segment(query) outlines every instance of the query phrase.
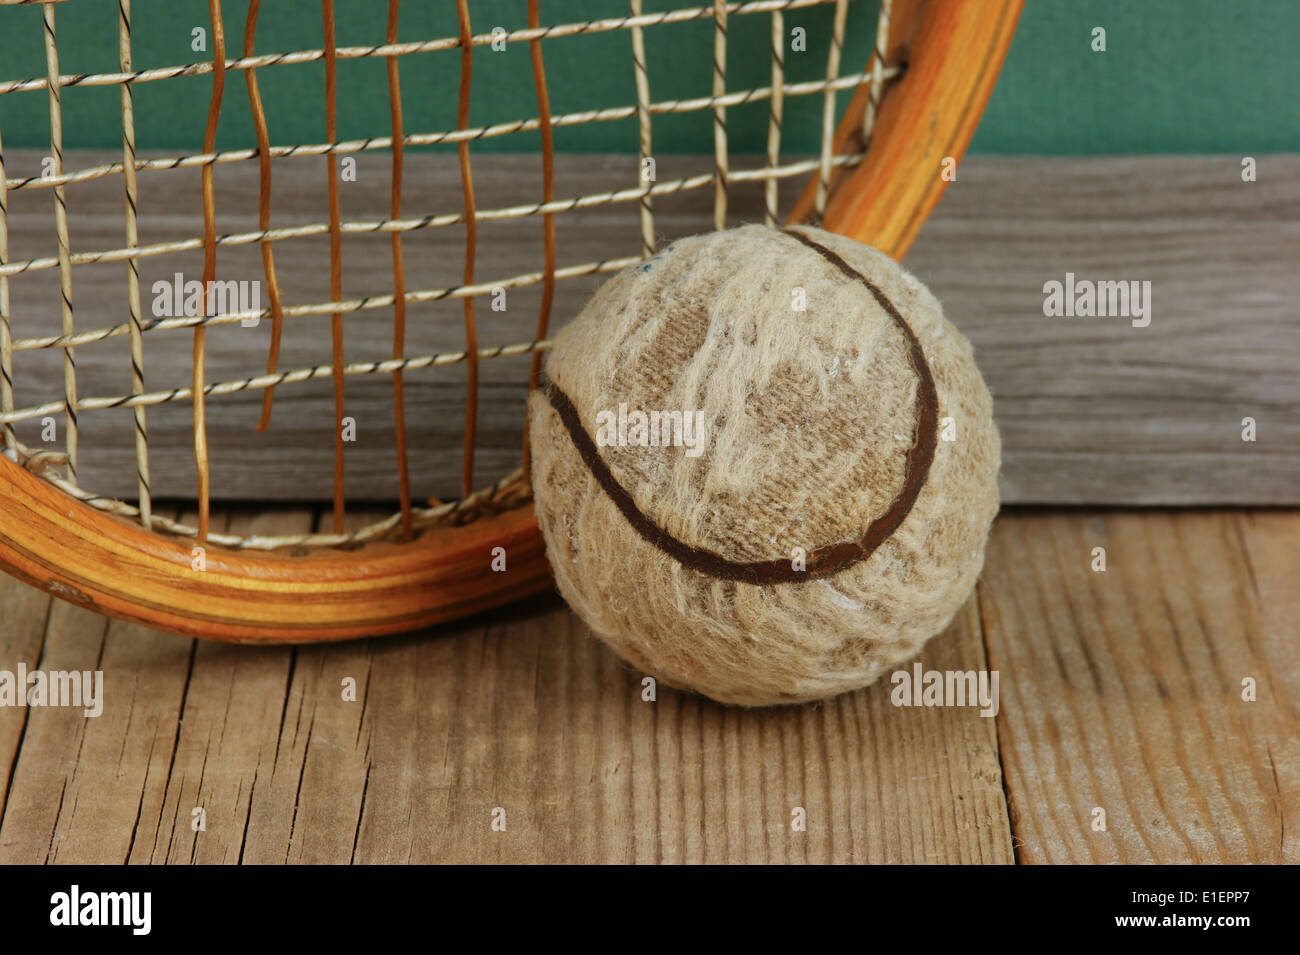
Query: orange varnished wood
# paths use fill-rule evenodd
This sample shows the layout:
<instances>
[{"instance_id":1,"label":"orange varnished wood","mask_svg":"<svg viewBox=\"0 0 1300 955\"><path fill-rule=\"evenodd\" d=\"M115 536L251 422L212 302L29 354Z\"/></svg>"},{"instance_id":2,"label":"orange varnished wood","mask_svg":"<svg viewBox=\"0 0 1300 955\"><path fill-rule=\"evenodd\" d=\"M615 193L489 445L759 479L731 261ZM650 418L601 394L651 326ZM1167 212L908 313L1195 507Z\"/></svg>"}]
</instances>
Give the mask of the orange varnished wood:
<instances>
[{"instance_id":1,"label":"orange varnished wood","mask_svg":"<svg viewBox=\"0 0 1300 955\"><path fill-rule=\"evenodd\" d=\"M1024 0L930 0L895 6L888 48L891 63L903 57L908 64L904 75L887 87L866 159L836 180L821 227L855 238L901 260L948 184L940 174L946 156L960 163L996 81ZM859 133L867 89L858 88L834 136L835 152L843 151ZM807 222L814 209L815 181L808 186L790 215L790 222Z\"/></svg>"},{"instance_id":2,"label":"orange varnished wood","mask_svg":"<svg viewBox=\"0 0 1300 955\"><path fill-rule=\"evenodd\" d=\"M530 508L518 509L462 526L431 530L406 543L376 542L357 547L265 552L227 549L210 544L204 549L205 570L194 571L193 540L148 533L138 526L82 504L0 456L0 498L6 501L4 521L0 523L0 568L69 601L109 615L192 636L240 642L313 642L404 631L477 612L547 588L551 582L542 542ZM508 569L499 573L491 570L492 548L505 547Z\"/></svg>"},{"instance_id":3,"label":"orange varnished wood","mask_svg":"<svg viewBox=\"0 0 1300 955\"><path fill-rule=\"evenodd\" d=\"M552 580L531 506L485 517L465 526L427 531L408 543L377 542L352 548L262 552L206 547L206 570L194 571L191 540L157 535L75 501L7 459L0 457L0 498L6 502L0 528L0 568L55 595L105 614L196 637L239 642L280 643L314 642L401 632L483 611L550 587ZM894 4L887 60L907 59L908 71L887 87L864 163L835 177L823 226L902 258L946 186L940 175L942 158L961 159L994 84L1024 0L919 0ZM835 136L835 152L843 152L859 134L866 88L854 94ZM815 181L798 201L789 221L806 221L813 208ZM491 571L491 550L505 547L508 571Z\"/></svg>"}]
</instances>

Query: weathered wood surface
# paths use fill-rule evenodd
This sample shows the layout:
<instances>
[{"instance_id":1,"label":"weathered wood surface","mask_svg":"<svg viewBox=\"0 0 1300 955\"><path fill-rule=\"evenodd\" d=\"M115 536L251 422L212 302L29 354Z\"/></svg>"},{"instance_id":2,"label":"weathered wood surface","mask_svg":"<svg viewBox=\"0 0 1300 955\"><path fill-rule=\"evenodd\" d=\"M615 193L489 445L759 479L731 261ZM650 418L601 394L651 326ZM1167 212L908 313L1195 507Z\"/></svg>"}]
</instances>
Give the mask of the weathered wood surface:
<instances>
[{"instance_id":1,"label":"weathered wood surface","mask_svg":"<svg viewBox=\"0 0 1300 955\"><path fill-rule=\"evenodd\" d=\"M1180 514L1095 512L1063 514L1012 514L1001 517L979 593L990 666L1004 674L998 731L1018 857L1023 862L1169 863L1295 862L1300 850L1293 823L1300 804L1300 722L1297 718L1296 660L1300 657L1294 599L1281 593L1300 560L1300 523L1294 513L1189 512ZM1106 572L1091 570L1095 547L1106 548ZM1245 680L1254 681L1255 702L1244 701ZM1104 811L1105 831L1093 831L1096 810Z\"/></svg>"},{"instance_id":2,"label":"weathered wood surface","mask_svg":"<svg viewBox=\"0 0 1300 955\"><path fill-rule=\"evenodd\" d=\"M0 577L0 668L103 669L107 696L103 716L88 720L72 709L0 709L0 862L821 862L1300 862L1300 661L1294 569L1300 561L1300 513L1281 511L1011 512L998 519L978 594L919 658L927 669L997 669L1001 710L990 720L967 708L895 708L886 683L816 706L760 711L732 710L661 687L655 702L643 702L641 678L595 641L555 597L406 637L289 649L198 643L98 617ZM300 511L222 514L213 526L251 531L271 523L308 528L313 515ZM344 702L339 688L347 676L357 680L357 702ZM1105 573L1089 570L1097 545L1108 551ZM1245 676L1257 681L1257 702L1240 699ZM796 806L807 812L807 832L790 828ZM1106 831L1093 830L1094 807L1106 810ZM496 807L505 809L506 831L491 828ZM205 831L192 828L196 807L205 810Z\"/></svg>"},{"instance_id":3,"label":"weathered wood surface","mask_svg":"<svg viewBox=\"0 0 1300 955\"><path fill-rule=\"evenodd\" d=\"M1300 288L1300 156L1259 156L1258 182L1242 183L1240 156L1074 159L968 158L906 262L937 293L951 318L970 336L992 391L1004 440L1003 497L1010 503L1159 504L1300 504L1300 336L1295 332ZM255 432L260 396L249 392L211 400L208 415L216 497L262 501L330 498L332 393L328 379L279 388L271 430ZM464 365L406 374L412 471L418 495L455 493L463 425ZM349 445L347 492L356 500L396 498L390 381L382 376L352 376L347 380L347 411L358 423L357 443ZM507 473L519 463L526 356L483 363L478 484ZM1151 281L1152 324L1136 329L1125 318L1046 318L1042 285L1069 272L1081 279ZM80 444L83 485L130 498L135 492L130 411L84 411ZM640 252L635 202L557 215L560 267ZM141 242L146 244L200 235L198 172L141 173ZM174 403L148 409L156 494L189 497L194 486L189 405ZM119 248L124 242L120 176L67 187L73 251ZM533 217L480 224L477 280L501 279L542 268L541 219ZM273 167L273 226L325 221L324 163L290 158ZM462 227L409 232L405 239L408 290L458 285L464 257ZM73 297L79 330L127 322L125 265L114 263L74 268ZM479 156L474 160L479 209L535 202L541 191L536 156ZM328 300L328 238L276 242L276 264L287 305ZM405 181L405 216L458 211L461 193L453 156L411 153ZM248 377L264 371L269 322L257 328L223 327L208 332L208 382ZM10 284L16 338L59 333L58 270L17 275ZM389 237L376 233L343 237L345 298L392 291ZM11 260L55 253L50 192L43 188L10 195ZM635 185L634 160L623 156L564 156L557 164L556 196L575 196ZM230 233L256 230L257 166L244 163L217 167L218 230ZM454 351L464 346L459 300L410 307L407 354ZM541 289L533 286L509 292L504 313L479 300L480 344L486 346L531 340ZM82 397L129 391L128 338L121 337L76 351ZM345 219L380 220L388 215L388 157L366 153L341 194ZM191 333L182 329L147 336L146 373L149 391L189 384ZM15 362L19 406L61 398L61 358L48 351L19 353ZM712 193L706 190L656 200L658 234L664 240L710 228ZM287 322L281 369L329 362L328 319L308 316ZM349 315L345 324L349 360L386 359L391 351L391 309ZM198 251L141 260L147 310L154 280L202 273ZM256 280L263 274L256 245L219 249L218 278ZM558 284L553 327L575 315L600 279L589 277ZM761 221L761 185L733 186L732 222ZM710 169L709 157L662 157L657 172L662 181ZM6 156L10 176L39 172L39 154L19 151ZM119 159L120 154L68 152L68 169ZM1258 441L1240 439L1244 417L1257 419ZM35 422L18 427L24 441L40 443ZM790 180L782 192L787 209L802 184Z\"/></svg>"}]
</instances>

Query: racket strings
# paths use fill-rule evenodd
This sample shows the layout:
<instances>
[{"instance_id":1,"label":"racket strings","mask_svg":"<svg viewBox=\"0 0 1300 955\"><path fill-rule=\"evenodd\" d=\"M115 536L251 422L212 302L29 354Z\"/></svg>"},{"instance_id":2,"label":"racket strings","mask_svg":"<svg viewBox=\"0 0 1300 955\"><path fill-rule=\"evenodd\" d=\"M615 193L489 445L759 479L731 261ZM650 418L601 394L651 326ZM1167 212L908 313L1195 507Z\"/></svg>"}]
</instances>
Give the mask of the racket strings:
<instances>
[{"instance_id":1,"label":"racket strings","mask_svg":"<svg viewBox=\"0 0 1300 955\"><path fill-rule=\"evenodd\" d=\"M391 132L392 138L390 216L394 221L400 218L404 162L404 143L399 60L394 54L386 58ZM404 382L403 370L397 369L392 374L395 431L402 537L409 540L413 533L412 501L405 421ZM405 292L406 286L402 240L402 233L394 232L391 237L394 294L393 359L399 361L404 357L406 314ZM386 41L390 45L396 44L399 15L399 0L389 0Z\"/></svg>"},{"instance_id":2,"label":"racket strings","mask_svg":"<svg viewBox=\"0 0 1300 955\"><path fill-rule=\"evenodd\" d=\"M462 497L472 492L475 439L477 422L478 374L477 330L473 296L465 296L463 300L467 361L467 396L465 422L464 452L462 456ZM468 139L458 142L458 159L465 213L466 244L464 274L464 285L473 285L477 247L477 218ZM472 75L473 51L468 0L456 0L461 43L461 63L457 119L459 130L468 128Z\"/></svg>"},{"instance_id":3,"label":"racket strings","mask_svg":"<svg viewBox=\"0 0 1300 955\"><path fill-rule=\"evenodd\" d=\"M473 490L479 361L496 357L531 354L530 388L536 385L556 281L620 270L655 252L654 198L712 187L715 227L725 228L730 185L751 182L763 185L765 218L775 225L780 180L815 172L818 214L839 170L860 163L878 107L881 86L900 71L883 63L884 41L879 38L867 71L839 76L848 0L767 0L709 5L646 15L639 0L630 0L628 17L544 27L538 23L537 1L530 0L528 28L505 32L505 41L529 43L538 105L537 117L472 127L468 123L474 47L501 41L501 33L474 35L466 0L457 2L458 35L414 43L397 43L398 0L391 0L384 45L339 48L334 42L333 0L321 0L325 41L323 49L258 55L253 48L260 0L250 2L240 57L226 59L220 0L208 0L214 48L211 62L148 70L132 69L130 0L119 0L120 73L63 76L58 69L52 4L43 4L47 57L46 78L0 83L0 94L45 88L51 100L52 145L58 144L52 175L8 179L0 158L0 436L11 456L26 462L51 482L86 503L166 532L236 547L328 546L392 535L406 538L427 524L460 523L528 501L526 436L522 468L480 491ZM328 378L334 386L336 424L342 423L347 375L392 374L400 511L384 520L344 533L343 428L335 426L334 517L332 533L238 536L207 532L211 481L204 410L208 398L261 389L260 429L268 425L277 386ZM713 172L661 181L643 174L638 186L557 199L554 194L554 129L635 117L642 170L651 158L653 117L709 110L714 118ZM468 366L461 499L418 507L412 504L403 397L404 373L463 362ZM199 314L144 320L139 309L139 260L199 248L204 252L204 289L215 277L217 251L224 246L258 244L270 299L267 308L210 314L206 304ZM551 113L541 46L543 38L627 29L636 89L635 104L563 114ZM135 149L133 85L206 72L214 75L202 153L140 160ZM199 505L197 528L151 514L146 407L173 401L192 401ZM116 407L134 409L139 506L90 493L76 485L76 413ZM326 72L326 142L273 147L257 84L257 70L266 67L323 60ZM652 101L643 31L654 26L710 17L714 20L712 90L706 97ZM474 141L538 129L542 138L543 194L539 202L481 209L474 194L469 148ZM121 86L123 161L68 171L62 165L60 90L75 86ZM200 166L203 190L204 234L194 238L140 245L136 212L137 172ZM399 57L455 47L462 52L456 130L407 133L402 124ZM555 216L566 212L632 202L640 213L642 254L557 267ZM73 253L67 240L65 185L122 173L127 186L127 238L122 248ZM390 135L340 142L335 133L337 60L383 56L389 73ZM458 148L463 210L403 219L401 189L405 147L455 142ZM270 220L272 158L324 155L330 184L328 221L276 228ZM478 222L533 217L543 219L544 261L542 269L486 281L475 277ZM78 332L72 319L71 266L116 261L127 263L131 309L126 323ZM344 219L338 201L337 155L386 148L392 150L392 194L387 220ZM408 289L401 244L407 231L461 225L466 227L465 271L460 286ZM58 256L8 261L7 192L51 187L62 216ZM272 333L265 374L205 381L207 326L270 318ZM330 302L283 303L275 268L274 243L314 235L329 235L331 250ZM15 274L59 268L64 316L61 334L15 339L11 335L8 281ZM541 284L541 304L533 340L480 348L473 303L480 294ZM786 11L833 3L835 8L825 81L787 83L784 55ZM341 243L343 235L390 232L393 263L393 293L344 299L341 280ZM771 85L727 91L728 28L730 17L759 13L771 14ZM131 335L131 392L120 395L78 397L72 349L121 335ZM212 178L215 165L259 160L258 229L242 233L217 233ZM465 319L465 349L406 356L405 327L408 306L460 297ZM194 338L194 369L189 387L145 390L143 345L150 333L190 327ZM61 348L66 362L63 401L14 408L12 359L20 351ZM781 163L782 120L788 96L824 96L822 145L816 159ZM732 170L728 151L727 109L766 99L770 101L766 156L759 168ZM304 368L279 370L279 347L285 319L331 316L331 362ZM393 309L392 359L348 363L343 352L343 316L376 308ZM256 149L215 150L226 70L243 70L258 143ZM67 416L67 449L62 455L26 448L14 435L13 424L59 411ZM862 128L847 150L834 128L836 93L850 89L866 96ZM888 29L889 0L884 2L879 23ZM67 476L52 473L66 461Z\"/></svg>"},{"instance_id":4,"label":"racket strings","mask_svg":"<svg viewBox=\"0 0 1300 955\"><path fill-rule=\"evenodd\" d=\"M59 72L54 9L52 4L42 5L43 33L48 75L50 130L50 169L57 176L63 167L61 87L56 83ZM53 190L60 284L62 332L66 336L73 333L75 326L72 299L72 273L65 187L58 184ZM65 440L68 474L75 482L78 450L77 383L74 350L66 346L63 350Z\"/></svg>"},{"instance_id":5,"label":"racket strings","mask_svg":"<svg viewBox=\"0 0 1300 955\"><path fill-rule=\"evenodd\" d=\"M631 39L635 81L637 94L636 113L638 123L639 157L638 171L642 182L646 182L652 153L651 107L644 41L643 28L638 25L631 28ZM640 217L643 257L648 258L653 255L655 247L652 194L650 190L644 190L640 198ZM630 0L634 20L642 15L642 0Z\"/></svg>"},{"instance_id":6,"label":"racket strings","mask_svg":"<svg viewBox=\"0 0 1300 955\"><path fill-rule=\"evenodd\" d=\"M529 42L534 81L538 104L542 149L543 206L554 201L554 164L553 131L550 112L549 96L540 39L534 38ZM548 331L556 277L556 238L554 213L543 213L544 259L542 294L534 337L535 343L545 340ZM535 390L539 385L541 364L541 351L534 349L530 364L529 391ZM521 470L525 476L529 475L531 462L527 415L525 416ZM538 0L529 0L528 10L529 26L534 29L539 25ZM644 156L648 146L648 120L640 141ZM632 0L634 14L640 13L640 0ZM644 53L642 53L639 76L644 76ZM638 82L638 104L641 103L641 78Z\"/></svg>"},{"instance_id":7,"label":"racket strings","mask_svg":"<svg viewBox=\"0 0 1300 955\"><path fill-rule=\"evenodd\" d=\"M714 105L715 184L714 207L714 230L725 229L727 211L729 164L725 105ZM716 101L726 93L727 35L727 6L724 0L714 0L714 15L713 96Z\"/></svg>"},{"instance_id":8,"label":"racket strings","mask_svg":"<svg viewBox=\"0 0 1300 955\"><path fill-rule=\"evenodd\" d=\"M206 364L206 324L197 324L193 331L192 393L194 452L198 481L198 523L195 537L199 547L206 543L210 520L210 466L207 441L205 376ZM213 83L204 135L204 152L211 152L215 146L215 138L224 95L225 67L225 42L220 0L208 0L214 55ZM204 259L202 289L211 289L216 275L216 224L214 171L211 165L201 167ZM205 293L201 298L199 308L201 314L206 316L211 303Z\"/></svg>"},{"instance_id":9,"label":"racket strings","mask_svg":"<svg viewBox=\"0 0 1300 955\"><path fill-rule=\"evenodd\" d=\"M256 154L259 161L259 191L258 206L259 228L263 234L259 246L268 293L271 328L271 338L268 349L267 374L272 376L277 370L283 327L283 307L271 240L264 235L270 231L270 219L272 155L269 138L269 127L263 106L255 68L248 68L244 74L258 147ZM251 0L246 16L243 49L244 58L251 58L255 47L256 31L261 0ZM267 387L263 391L258 430L265 431L269 425L273 403L274 387Z\"/></svg>"},{"instance_id":10,"label":"racket strings","mask_svg":"<svg viewBox=\"0 0 1300 955\"><path fill-rule=\"evenodd\" d=\"M332 374L334 413L333 531L342 534L345 519L344 462L345 444L343 430L345 405L343 320L341 311L332 311L331 318ZM330 265L330 298L335 301L342 298L340 209L338 163L337 153L326 155L329 217ZM322 0L325 49L326 137L328 141L336 140L337 90L337 51L335 41L334 0Z\"/></svg>"},{"instance_id":11,"label":"racket strings","mask_svg":"<svg viewBox=\"0 0 1300 955\"><path fill-rule=\"evenodd\" d=\"M138 247L138 191L136 161L133 84L121 83L120 101L123 135L123 169L125 196L126 248L130 250ZM127 258L132 396L144 394L143 324L141 306L139 264L137 258ZM133 410L138 496L141 523L147 531L152 526L152 504L150 482L148 436L145 405L138 405ZM119 0L119 64L123 73L130 73L132 65L131 18L130 0Z\"/></svg>"}]
</instances>

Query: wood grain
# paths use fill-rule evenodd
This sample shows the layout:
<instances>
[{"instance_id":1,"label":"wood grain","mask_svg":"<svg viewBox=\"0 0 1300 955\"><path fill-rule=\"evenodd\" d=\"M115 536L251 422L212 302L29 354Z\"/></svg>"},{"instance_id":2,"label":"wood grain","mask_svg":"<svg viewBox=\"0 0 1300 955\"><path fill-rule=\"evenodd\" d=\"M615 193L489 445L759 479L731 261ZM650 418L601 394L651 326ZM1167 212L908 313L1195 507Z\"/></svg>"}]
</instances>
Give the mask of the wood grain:
<instances>
[{"instance_id":1,"label":"wood grain","mask_svg":"<svg viewBox=\"0 0 1300 955\"><path fill-rule=\"evenodd\" d=\"M995 720L958 708L895 708L882 684L814 706L744 712L660 687L655 702L642 700L642 677L605 650L552 594L505 611L407 636L318 646L261 648L200 643L106 620L7 579L0 582L0 668L104 669L107 700L103 716L87 720L73 710L0 708L0 780L10 781L0 808L0 862L906 862L1296 862L1300 854L1300 655L1296 651L1294 569L1300 561L1300 513L1272 511L1011 512L998 518L978 594L919 658L925 669L997 669L1002 702ZM217 527L253 532L275 521L307 529L318 517L301 511L217 513ZM1107 548L1107 572L1089 570L1094 546ZM1241 701L1241 678L1255 678L1258 701ZM807 811L807 832L791 831L793 808ZM1095 807L1106 809L1106 831L1091 829ZM356 701L343 699L342 680L356 680ZM496 807L505 809L506 830L491 828ZM204 830L193 829L195 808L204 809Z\"/></svg>"},{"instance_id":2,"label":"wood grain","mask_svg":"<svg viewBox=\"0 0 1300 955\"><path fill-rule=\"evenodd\" d=\"M1242 183L1239 156L1058 159L967 158L908 256L907 266L932 288L976 347L1004 438L1003 499L1012 503L1159 504L1300 504L1300 339L1292 331L1300 295L1300 238L1292 212L1300 203L1300 156L1259 156L1259 181ZM330 499L332 470L331 389L324 379L279 389L271 429L256 433L260 396L248 392L209 401L214 496L255 501ZM457 494L465 369L456 365L406 374L412 469L416 498ZM348 412L358 421L358 441L348 446L348 493L355 501L397 499L389 379L355 375L347 380ZM506 475L519 464L527 357L483 362L478 484ZM1150 327L1134 328L1125 320L1044 318L1042 286L1069 271L1080 278L1151 280L1154 312ZM131 412L125 409L82 413L81 454L84 486L129 498L135 493ZM557 215L560 267L639 252L635 203ZM198 172L178 169L141 179L142 243L199 235ZM191 497L195 484L188 404L174 403L149 409L154 485L159 496ZM68 187L73 251L116 248L123 244L121 183L111 178ZM479 276L503 278L541 267L541 221L481 222ZM411 289L455 286L464 251L460 228L412 231L404 241ZM126 322L124 264L78 266L72 287L79 330ZM474 159L481 207L533 202L540 191L540 164L526 155ZM264 371L269 321L257 328L217 327L209 332L209 381L243 378ZM325 240L299 239L276 243L276 259L287 305L326 300ZM58 334L58 270L17 275L11 282L15 337ZM633 156L564 156L556 164L557 197L625 187L636 180ZM344 295L390 292L391 264L387 237L344 236ZM406 178L411 210L453 211L459 189L452 157L412 153ZM47 190L21 190L9 195L12 259L52 253ZM121 394L130 388L127 337L76 350L82 396ZM284 160L276 166L273 225L321 221L325 186ZM239 164L216 169L219 232L256 229L256 168ZM410 308L407 352L420 354L463 347L458 302ZM504 313L480 308L483 345L528 341L536 318L539 287L510 291ZM151 390L187 384L190 335L181 330L146 336L146 386ZM343 190L344 217L383 219L387 205L387 156L360 155L357 180ZM45 349L15 356L19 406L60 399L61 358ZM656 223L662 240L709 229L709 196L693 193L656 200ZM349 359L386 359L391 341L391 313L382 309L350 316L345 323ZM329 361L322 318L289 319L280 367L303 367ZM257 280L262 270L255 246L219 249L219 278ZM600 280L590 277L557 284L554 328L575 315ZM200 272L201 256L189 253L141 260L143 282ZM730 194L734 222L762 220L762 185L736 185ZM658 157L661 180L709 170L709 157ZM40 171L38 153L6 154L10 175ZM69 168L120 158L108 152L70 154ZM1241 441L1241 419L1258 421L1258 441ZM39 427L24 422L19 437L39 447ZM787 208L802 184L789 180L782 191ZM737 169L758 162L735 156Z\"/></svg>"},{"instance_id":3,"label":"wood grain","mask_svg":"<svg viewBox=\"0 0 1300 955\"><path fill-rule=\"evenodd\" d=\"M525 620L465 626L451 642L404 640L373 644L368 713L369 785L357 846L357 862L462 860L607 862L1010 861L1010 849L991 724L969 712L929 710L895 713L881 687L815 707L754 712L728 709L660 687L653 703L642 700L641 674L631 672L596 642L564 607L538 602ZM972 613L934 646L934 659L975 667L982 655ZM490 813L498 806L506 811L507 829L493 832ZM791 831L794 807L807 811L807 832ZM421 714L417 732L402 734L412 712ZM425 781L402 767L424 766Z\"/></svg>"},{"instance_id":4,"label":"wood grain","mask_svg":"<svg viewBox=\"0 0 1300 955\"><path fill-rule=\"evenodd\" d=\"M1300 561L1294 514L1183 513L1012 514L999 519L979 592L990 665L1002 673L1002 709L998 729L1018 858L1021 862L1160 863L1296 862L1296 777L1300 724L1296 717L1294 601L1273 603L1280 575ZM1242 521L1248 521L1256 559L1268 554L1258 578L1243 540ZM1095 546L1106 549L1106 572L1091 571ZM1249 678L1257 683L1257 701L1244 702L1242 680ZM1092 827L1097 809L1105 811L1105 831Z\"/></svg>"},{"instance_id":5,"label":"wood grain","mask_svg":"<svg viewBox=\"0 0 1300 955\"><path fill-rule=\"evenodd\" d=\"M267 650L187 641L104 620L58 601L47 630L41 608L48 598L9 582L33 611L0 625L0 662L45 637L44 667L104 667L108 700L99 721L55 709L0 712L0 733L15 781L0 822L0 862L362 862L549 861L736 862L787 861L1010 862L1011 850L993 723L969 710L895 710L883 686L817 706L746 712L661 688L654 702L643 701L641 679L598 643L552 595L503 613L407 638ZM985 663L974 603L925 654L926 666L980 668ZM217 526L254 531L271 518L257 513ZM807 832L792 831L791 812L798 806L807 812ZM340 686L347 676L357 680L356 701L344 701ZM492 811L505 809L506 830L492 830ZM310 525L301 511L273 519ZM205 830L193 830L197 808L203 808Z\"/></svg>"},{"instance_id":6,"label":"wood grain","mask_svg":"<svg viewBox=\"0 0 1300 955\"><path fill-rule=\"evenodd\" d=\"M203 641L193 643L181 721L177 729L174 757L168 775L156 781L149 801L151 814L142 818L129 862L147 863L242 863L254 798L264 803L268 797L279 751L281 718L285 715L294 655L289 647L273 647L255 654L242 653L226 645ZM269 523L285 522L301 531L313 530L314 518L310 508L278 513L244 512L222 522L221 530L255 533ZM204 829L196 830L195 809L202 809Z\"/></svg>"},{"instance_id":7,"label":"wood grain","mask_svg":"<svg viewBox=\"0 0 1300 955\"><path fill-rule=\"evenodd\" d=\"M13 781L0 825L0 863L122 863L128 859L142 822L155 808L151 799L168 777L192 650L192 643L129 623L113 621L63 601L53 599L40 628L40 652L31 658L17 655L12 641L31 639L7 621L3 628L3 666L13 671L20 659L43 670L103 670L105 705L101 716L87 719L79 708L38 707L0 710L1 721L25 720L21 749L10 766Z\"/></svg>"},{"instance_id":8,"label":"wood grain","mask_svg":"<svg viewBox=\"0 0 1300 955\"><path fill-rule=\"evenodd\" d=\"M1292 512L1244 513L1236 514L1235 527L1244 556L1252 598L1257 607L1258 632L1246 634L1258 668L1267 675L1271 687L1273 711L1263 723L1268 741L1266 752L1274 780L1276 796L1275 812L1280 832L1279 857L1293 864L1300 858L1300 832L1294 822L1300 817L1300 698L1300 650L1297 646L1297 623L1300 619L1300 593L1295 586L1295 569L1300 562L1300 515Z\"/></svg>"},{"instance_id":9,"label":"wood grain","mask_svg":"<svg viewBox=\"0 0 1300 955\"><path fill-rule=\"evenodd\" d=\"M4 575L0 575L0 606L3 610L3 620L0 624L0 667L15 671L20 661L34 668L40 656L53 598L43 592ZM29 710L0 709L0 770L7 770L0 773L0 804L8 804L11 772L16 763L27 728ZM4 839L0 837L0 853L4 850Z\"/></svg>"}]
</instances>

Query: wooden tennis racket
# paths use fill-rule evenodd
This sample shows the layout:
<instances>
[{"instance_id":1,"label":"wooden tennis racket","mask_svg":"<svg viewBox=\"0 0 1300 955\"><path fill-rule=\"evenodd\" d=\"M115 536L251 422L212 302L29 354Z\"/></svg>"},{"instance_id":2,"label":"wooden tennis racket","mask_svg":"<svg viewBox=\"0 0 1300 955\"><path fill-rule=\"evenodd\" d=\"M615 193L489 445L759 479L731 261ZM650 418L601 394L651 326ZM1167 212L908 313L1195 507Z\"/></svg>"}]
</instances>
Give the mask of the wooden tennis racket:
<instances>
[{"instance_id":1,"label":"wooden tennis racket","mask_svg":"<svg viewBox=\"0 0 1300 955\"><path fill-rule=\"evenodd\" d=\"M338 46L331 0L322 3L323 48L269 53L255 51L260 3L252 0L239 42L222 18L220 0L209 0L210 60L147 70L133 69L130 1L119 0L119 72L89 75L60 73L57 24L80 0L40 2L46 76L0 82L0 96L43 95L50 101L51 166L41 177L8 176L0 166L0 567L57 596L106 614L197 637L244 642L307 642L405 631L484 610L550 587L550 575L530 503L525 452L517 471L486 486L474 486L481 363L509 356L528 356L535 386L556 283L618 270L656 251L655 207L662 196L693 193L712 206L714 228L727 227L731 191L750 183L762 187L766 223L813 222L902 258L946 186L941 163L960 160L992 90L1023 0L895 0L879 6L846 0L758 0L646 12L636 0L617 18L544 25L537 0L527 3L527 27L476 33L468 0L457 0L456 35L398 43L399 1L389 0L386 43L369 47ZM343 431L335 427L333 502L326 526L309 533L239 535L213 532L209 506L223 463L208 454L207 409L228 395L261 391L263 429L273 417L273 395L307 381L331 381L336 423L345 417L346 385L357 376L390 376L397 464L391 516L350 529ZM628 150L649 159L655 118L693 110L713 115L713 169L708 175L637 183L611 194L557 196L553 131L562 126L634 117L639 134ZM405 425L409 380L448 367L463 369L467 384L458 497L414 501ZM221 251L239 243L259 248L268 300L254 312L215 308L206 296L194 314L151 318L142 307L141 261L202 248L204 289L217 277ZM622 35L637 101L613 110L556 114L549 103L547 76L581 63L545 57L549 42L594 34ZM145 159L136 155L135 94L140 87L196 75L212 77L205 137L192 154ZM713 85L694 100L655 101L645 55L646 35L689 20L712 22ZM522 131L541 134L542 194L526 207L497 207L474 186L470 146L479 139ZM190 522L152 499L148 411L171 402L191 406L196 489ZM325 142L279 145L257 83L258 72L323 62L326 88ZM474 52L493 43L526 44L531 55L537 114L471 126L469 109L475 73L491 66ZM113 86L120 94L122 161L69 171L64 153L77 136L63 125L62 93L72 86ZM459 58L458 128L425 133L403 127L400 65L415 53ZM202 236L152 244L139 241L138 200L160 169L201 168ZM78 437L109 413L133 416L137 496L131 501L78 484ZM339 142L335 131L339 60L382 59L388 71L389 115L366 141ZM124 246L74 252L68 226L69 196L82 181L120 178L125 199ZM598 204L640 219L640 243L598 261L565 261L555 220ZM376 222L349 222L340 211L338 164L352 153L391 151L389 218ZM540 217L544 239L532 269L510 277L481 275L480 222ZM405 264L403 243L414 231L451 226L465 230L463 281L451 287L422 288ZM320 223L283 225L272 219L272 169L291 162L318 167L323 156L330 189ZM484 346L475 302L497 288L541 287L535 336L515 344ZM356 299L343 296L343 237L362 230L391 234L392 293ZM275 252L306 235L329 236L329 300L298 304L283 296ZM832 8L824 80L791 84L785 74L787 13L816 5ZM461 186L457 209L402 190L407 148L456 143ZM235 235L217 232L217 170L229 162L258 165L258 229ZM405 349L407 311L426 302L461 301L465 344L461 350L412 355ZM265 366L210 381L209 369L222 366L207 332L250 319L269 321L273 332ZM24 190L47 192L55 255L11 258L7 207ZM129 341L129 392L100 396L78 392L77 352ZM186 386L152 391L144 384L150 340L164 333L192 335L193 368ZM45 305L60 321L55 334L20 336L25 316L11 308L11 291L35 272L58 273L60 293ZM350 362L343 349L346 319L378 308L392 315L391 359ZM770 103L766 157L732 156L726 111L757 100ZM115 262L126 275L125 301L74 309L78 270ZM31 356L56 356L62 376L61 400L24 404L19 374ZM222 108L236 96L247 97L257 136L245 149L217 151L214 139ZM820 115L821 149L813 158L783 159L782 126L801 109ZM298 333L322 339L318 316L330 316L329 361L303 368L281 368L280 344ZM857 23L869 17L878 32L868 64L841 63L851 6ZM770 60L770 84L729 89L727 65L742 57ZM24 443L15 427L55 417L63 423L59 448ZM727 26L758 16L771 22L762 49L739 49ZM777 185L796 176L810 180L791 210L779 210Z\"/></svg>"}]
</instances>

